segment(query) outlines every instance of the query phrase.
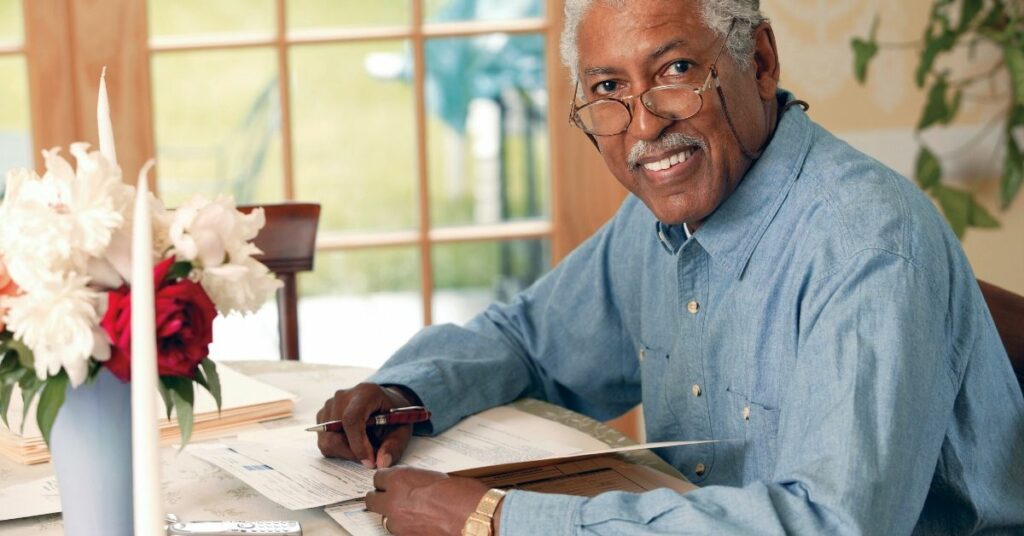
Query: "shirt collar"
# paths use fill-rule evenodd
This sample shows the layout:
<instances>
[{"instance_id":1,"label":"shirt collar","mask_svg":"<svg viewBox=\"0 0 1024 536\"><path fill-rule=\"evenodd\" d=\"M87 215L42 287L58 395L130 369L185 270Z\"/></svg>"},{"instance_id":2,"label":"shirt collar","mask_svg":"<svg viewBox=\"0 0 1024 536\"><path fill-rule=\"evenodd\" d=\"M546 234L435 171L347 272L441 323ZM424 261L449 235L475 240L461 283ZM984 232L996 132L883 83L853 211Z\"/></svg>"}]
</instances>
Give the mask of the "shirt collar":
<instances>
[{"instance_id":1,"label":"shirt collar","mask_svg":"<svg viewBox=\"0 0 1024 536\"><path fill-rule=\"evenodd\" d=\"M692 237L735 279L741 276L756 246L787 196L800 171L810 146L812 123L799 106L790 106L782 115L773 137L763 154L748 171L734 192L702 224ZM780 106L784 107L795 98L788 92L780 91L777 96Z\"/></svg>"}]
</instances>

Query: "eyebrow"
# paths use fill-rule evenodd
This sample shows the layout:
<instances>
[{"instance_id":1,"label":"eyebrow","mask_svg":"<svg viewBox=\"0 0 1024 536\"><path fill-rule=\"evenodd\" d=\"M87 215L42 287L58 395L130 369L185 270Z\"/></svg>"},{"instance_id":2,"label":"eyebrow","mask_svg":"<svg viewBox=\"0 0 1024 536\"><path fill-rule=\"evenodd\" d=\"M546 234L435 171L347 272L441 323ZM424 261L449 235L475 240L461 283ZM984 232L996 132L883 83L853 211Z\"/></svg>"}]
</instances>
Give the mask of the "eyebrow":
<instances>
[{"instance_id":1,"label":"eyebrow","mask_svg":"<svg viewBox=\"0 0 1024 536\"><path fill-rule=\"evenodd\" d=\"M676 39L663 44L655 49L649 56L649 60L655 60L668 52L678 48L684 48L687 44L686 39ZM583 70L583 74L588 77L609 75L619 73L620 69L610 67L596 66L594 67L589 67Z\"/></svg>"}]
</instances>

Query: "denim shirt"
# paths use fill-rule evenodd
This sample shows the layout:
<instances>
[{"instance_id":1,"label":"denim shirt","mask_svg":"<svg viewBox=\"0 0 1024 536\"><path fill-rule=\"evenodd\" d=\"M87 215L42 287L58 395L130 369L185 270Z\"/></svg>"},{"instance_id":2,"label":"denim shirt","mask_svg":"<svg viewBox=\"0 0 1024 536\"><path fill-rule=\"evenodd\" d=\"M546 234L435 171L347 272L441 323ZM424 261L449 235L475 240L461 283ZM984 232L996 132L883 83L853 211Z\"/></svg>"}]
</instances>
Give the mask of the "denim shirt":
<instances>
[{"instance_id":1,"label":"denim shirt","mask_svg":"<svg viewBox=\"0 0 1024 536\"><path fill-rule=\"evenodd\" d=\"M470 414L526 396L544 399L599 419L611 419L642 401L648 440L714 439L720 442L657 452L701 488L684 495L663 489L642 493L611 492L588 498L511 490L505 499L500 521L501 535L650 534L952 534L1024 533L1024 400L970 266L949 227L916 185L836 139L794 106L785 112L769 146L735 190L689 239L678 226L661 225L641 201L630 195L611 221L538 282L505 305L493 305L464 326L442 325L425 329L392 357L371 381L405 385L419 395L435 416L420 432L438 433Z\"/></svg>"}]
</instances>

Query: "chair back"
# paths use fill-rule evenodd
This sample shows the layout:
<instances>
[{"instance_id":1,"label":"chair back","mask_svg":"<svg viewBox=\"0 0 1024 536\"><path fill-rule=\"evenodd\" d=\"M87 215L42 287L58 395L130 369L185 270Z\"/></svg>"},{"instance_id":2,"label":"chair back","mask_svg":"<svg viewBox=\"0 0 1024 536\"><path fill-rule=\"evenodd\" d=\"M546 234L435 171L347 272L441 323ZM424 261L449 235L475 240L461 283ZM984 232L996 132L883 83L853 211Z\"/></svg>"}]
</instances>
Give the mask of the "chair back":
<instances>
[{"instance_id":1,"label":"chair back","mask_svg":"<svg viewBox=\"0 0 1024 536\"><path fill-rule=\"evenodd\" d=\"M241 206L238 210L247 213L256 208L262 208L267 222L253 242L263 253L254 257L267 266L284 284L277 294L281 360L300 360L297 305L298 298L296 273L313 270L316 239L320 210L320 204L291 202L285 203Z\"/></svg>"},{"instance_id":2,"label":"chair back","mask_svg":"<svg viewBox=\"0 0 1024 536\"><path fill-rule=\"evenodd\" d=\"M991 284L979 280L979 285L990 311L1019 383L1024 391L1024 297Z\"/></svg>"}]
</instances>

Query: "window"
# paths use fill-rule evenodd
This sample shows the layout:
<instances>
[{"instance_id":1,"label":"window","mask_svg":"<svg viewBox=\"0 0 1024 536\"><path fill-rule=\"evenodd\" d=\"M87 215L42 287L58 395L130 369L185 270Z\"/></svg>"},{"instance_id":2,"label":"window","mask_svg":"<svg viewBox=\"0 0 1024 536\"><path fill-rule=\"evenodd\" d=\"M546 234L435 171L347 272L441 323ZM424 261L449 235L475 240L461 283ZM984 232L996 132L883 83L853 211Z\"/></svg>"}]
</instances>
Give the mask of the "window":
<instances>
[{"instance_id":1,"label":"window","mask_svg":"<svg viewBox=\"0 0 1024 536\"><path fill-rule=\"evenodd\" d=\"M323 204L315 273L300 275L302 359L377 366L425 324L465 321L494 299L504 300L533 281L550 266L552 219L548 76L552 28L545 0L313 0L148 0L148 34L153 126L159 174L158 190L168 206L178 204L194 193L232 193L240 203L304 200ZM247 358L276 356L275 309L268 306L254 318L219 320L215 355Z\"/></svg>"},{"instance_id":2,"label":"window","mask_svg":"<svg viewBox=\"0 0 1024 536\"><path fill-rule=\"evenodd\" d=\"M26 62L24 50L24 26L20 0L0 0L0 72L4 73L4 81L0 86L0 132L0 173L15 167L32 167L32 146L30 126L30 103L28 97L28 86ZM0 176L0 198L4 191L4 182Z\"/></svg>"}]
</instances>

